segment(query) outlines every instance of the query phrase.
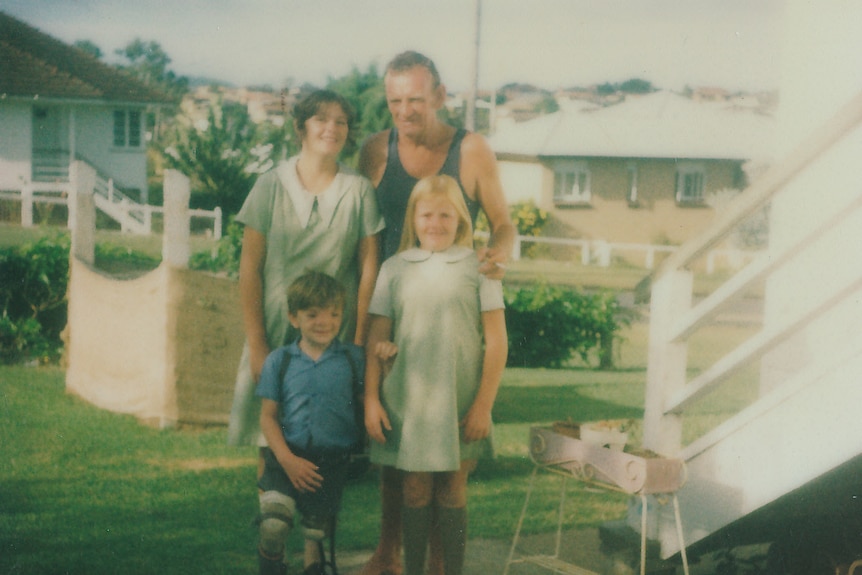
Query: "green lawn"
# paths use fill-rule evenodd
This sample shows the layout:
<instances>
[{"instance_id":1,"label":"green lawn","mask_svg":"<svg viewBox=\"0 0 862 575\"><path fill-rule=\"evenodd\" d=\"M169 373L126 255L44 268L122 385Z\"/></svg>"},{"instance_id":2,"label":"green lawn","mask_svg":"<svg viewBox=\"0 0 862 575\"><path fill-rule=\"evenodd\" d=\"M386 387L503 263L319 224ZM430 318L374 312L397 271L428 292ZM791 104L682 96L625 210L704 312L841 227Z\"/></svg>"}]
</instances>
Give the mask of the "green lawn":
<instances>
[{"instance_id":1,"label":"green lawn","mask_svg":"<svg viewBox=\"0 0 862 575\"><path fill-rule=\"evenodd\" d=\"M134 418L102 411L64 392L63 371L56 367L0 366L0 573L29 574L71 573L92 574L137 573L254 573L256 531L250 525L256 513L255 449L227 448L225 428L155 430L140 425ZM507 369L495 409L497 459L483 463L471 479L470 492L470 537L509 539L514 531L532 466L527 453L528 428L566 419L577 421L642 417L648 326L640 321L625 329L613 372L578 366L563 370ZM510 265L511 282L538 277L575 286L632 289L647 273L641 269L619 266L607 269L525 260ZM371 549L376 543L379 524L379 493L374 474L348 487L338 534L339 549ZM568 527L596 525L624 515L628 497L576 486L571 491L565 522ZM698 406L685 420L684 433L691 437L725 418L752 397L751 378L745 373L738 383ZM711 364L719 350L725 350L751 334L751 327L724 325L709 329L689 351L689 364L693 374ZM540 473L525 531L529 533L553 531L560 478ZM161 238L100 231L98 242L159 258ZM30 241L58 229L0 225L0 246ZM209 249L213 242L197 237L193 251ZM301 543L296 533L291 544L297 551Z\"/></svg>"},{"instance_id":2,"label":"green lawn","mask_svg":"<svg viewBox=\"0 0 862 575\"><path fill-rule=\"evenodd\" d=\"M0 367L0 458L4 463L0 475L0 573L188 573L192 569L213 574L254 570L255 531L249 525L256 512L254 449L228 448L224 428L157 430L141 426L132 417L105 412L64 393L63 374L59 368ZM555 371L511 370L501 391L497 412L498 459L483 463L475 474L470 486L471 536L511 538L532 464L525 455L529 425L570 417L581 420L640 416L638 384L630 381L608 382L606 374L585 370L573 370L568 384ZM339 530L340 549L371 549L376 542L379 519L379 497L374 474L348 487ZM567 525L594 525L623 514L626 498L577 488L573 491ZM558 478L544 475L540 480L534 505L545 513L532 514L525 527L530 532L552 529ZM602 388L610 395L628 396L628 405L600 399ZM622 385L630 391L614 390Z\"/></svg>"},{"instance_id":3,"label":"green lawn","mask_svg":"<svg viewBox=\"0 0 862 575\"><path fill-rule=\"evenodd\" d=\"M0 366L0 562L0 573L31 574L61 573L102 574L127 573L254 572L256 531L250 526L256 510L254 449L227 448L225 428L157 430L142 426L132 417L102 411L64 392L63 370L55 367L35 368ZM532 466L526 453L529 426L567 419L578 421L641 417L645 375L646 325L637 323L626 331L618 370L605 372L586 368L560 370L508 369L495 407L497 459L483 463L472 478L470 488L471 537L510 539L513 533ZM374 474L348 487L338 535L340 549L371 549L376 542L379 522L379 495ZM624 515L627 497L575 486L569 495L566 526L593 526ZM559 477L541 473L524 529L528 532L551 531L554 526ZM747 390L736 388L702 408L692 419L696 426L710 424L742 403ZM745 328L721 328L691 357L695 367L708 365L714 347L728 344L749 333ZM294 536L292 546L298 550L301 541Z\"/></svg>"}]
</instances>

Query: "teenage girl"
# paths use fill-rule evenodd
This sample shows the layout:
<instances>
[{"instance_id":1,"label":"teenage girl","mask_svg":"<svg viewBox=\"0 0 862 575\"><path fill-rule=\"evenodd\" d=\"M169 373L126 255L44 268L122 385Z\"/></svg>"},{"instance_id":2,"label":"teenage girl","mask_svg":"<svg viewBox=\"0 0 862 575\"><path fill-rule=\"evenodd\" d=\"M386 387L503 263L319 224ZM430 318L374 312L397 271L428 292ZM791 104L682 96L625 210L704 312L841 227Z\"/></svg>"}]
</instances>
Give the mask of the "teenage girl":
<instances>
[{"instance_id":1,"label":"teenage girl","mask_svg":"<svg viewBox=\"0 0 862 575\"><path fill-rule=\"evenodd\" d=\"M366 427L372 440L371 458L374 463L397 468L404 473L402 524L406 575L423 575L432 515L439 521L446 575L461 574L466 540L466 480L479 457L491 455L492 409L508 354L501 283L479 274L477 257L472 248L472 225L459 185L450 176L434 176L419 180L410 197L399 252L383 263L371 300L366 375Z\"/></svg>"},{"instance_id":2,"label":"teenage girl","mask_svg":"<svg viewBox=\"0 0 862 575\"><path fill-rule=\"evenodd\" d=\"M378 267L378 235L384 225L370 181L338 162L340 154L355 128L356 117L347 100L333 91L319 89L297 103L293 111L295 130L301 141L301 151L258 178L236 218L244 226L239 278L240 299L246 341L239 365L228 431L228 444L266 446L259 426L261 402L255 391L265 359L271 351L296 339L299 333L290 324L286 293L288 285L311 269L334 277L346 290L342 325L339 337L342 341L362 344L365 338L366 314ZM306 563L314 561L315 547L307 547ZM261 449L258 476L264 468Z\"/></svg>"},{"instance_id":3,"label":"teenage girl","mask_svg":"<svg viewBox=\"0 0 862 575\"><path fill-rule=\"evenodd\" d=\"M378 268L378 235L384 224L378 210L374 191L369 181L338 162L339 155L348 141L355 126L355 115L346 99L330 90L318 90L296 105L293 111L295 130L301 141L301 152L258 178L236 219L244 225L239 274L239 288L246 342L239 367L228 433L228 444L266 446L259 427L260 400L253 394L265 359L272 350L295 340L298 334L289 324L286 294L288 286L297 278L309 270L325 273L337 279L347 290L340 340L362 344L364 340L365 317Z\"/></svg>"}]
</instances>

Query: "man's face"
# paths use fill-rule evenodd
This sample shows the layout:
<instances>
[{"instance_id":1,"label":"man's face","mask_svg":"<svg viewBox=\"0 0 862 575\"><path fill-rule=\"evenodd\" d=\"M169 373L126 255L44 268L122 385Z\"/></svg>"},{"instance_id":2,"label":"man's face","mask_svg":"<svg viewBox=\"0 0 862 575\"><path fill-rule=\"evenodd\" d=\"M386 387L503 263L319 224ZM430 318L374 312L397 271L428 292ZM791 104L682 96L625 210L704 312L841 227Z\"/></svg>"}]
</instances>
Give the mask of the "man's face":
<instances>
[{"instance_id":1,"label":"man's face","mask_svg":"<svg viewBox=\"0 0 862 575\"><path fill-rule=\"evenodd\" d=\"M388 108L392 116L395 126L399 132L407 136L420 135L435 121L437 112L443 104L445 91L442 85L434 86L434 81L430 72L424 67L417 66L404 71L387 73L384 82Z\"/></svg>"}]
</instances>

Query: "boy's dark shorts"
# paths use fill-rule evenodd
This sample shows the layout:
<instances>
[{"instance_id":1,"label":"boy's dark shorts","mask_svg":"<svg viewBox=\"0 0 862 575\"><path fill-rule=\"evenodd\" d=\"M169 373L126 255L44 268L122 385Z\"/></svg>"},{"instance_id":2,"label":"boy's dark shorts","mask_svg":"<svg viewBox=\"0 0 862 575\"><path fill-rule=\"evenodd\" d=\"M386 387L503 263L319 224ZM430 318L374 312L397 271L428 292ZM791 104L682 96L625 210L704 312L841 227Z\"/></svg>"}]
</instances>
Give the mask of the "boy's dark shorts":
<instances>
[{"instance_id":1,"label":"boy's dark shorts","mask_svg":"<svg viewBox=\"0 0 862 575\"><path fill-rule=\"evenodd\" d=\"M289 445L291 451L298 456L308 460L318 466L318 473L324 478L321 486L316 492L300 492L294 487L286 473L269 448L263 450L265 466L264 471L258 482L258 487L264 491L277 491L294 499L298 510L302 515L302 523L309 526L320 527L327 524L329 519L334 518L339 511L343 489L346 482L349 460L349 450L320 450L308 451Z\"/></svg>"}]
</instances>

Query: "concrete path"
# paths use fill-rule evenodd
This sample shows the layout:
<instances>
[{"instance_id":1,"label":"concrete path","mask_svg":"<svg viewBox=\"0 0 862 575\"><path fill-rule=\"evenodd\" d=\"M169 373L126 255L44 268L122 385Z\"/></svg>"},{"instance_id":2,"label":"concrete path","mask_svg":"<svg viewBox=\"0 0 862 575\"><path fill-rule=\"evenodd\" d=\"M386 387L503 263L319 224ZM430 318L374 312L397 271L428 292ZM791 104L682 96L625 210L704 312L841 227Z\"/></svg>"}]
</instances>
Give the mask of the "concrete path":
<instances>
[{"instance_id":1,"label":"concrete path","mask_svg":"<svg viewBox=\"0 0 862 575\"><path fill-rule=\"evenodd\" d=\"M561 542L561 559L591 572L603 575L627 575L633 572L619 565L614 565L611 559L601 552L598 528L569 531L564 533ZM474 539L468 542L466 563L463 575L502 575L510 552L511 540L496 540ZM522 554L554 554L555 534L544 535L523 537L519 548ZM339 572L343 575L356 575L371 556L370 552L338 552L338 562ZM523 563L511 565L508 575L553 575L553 571L530 564ZM716 571L714 562L708 560L704 560L690 566L690 575L714 575ZM676 573L683 574L682 568L678 567Z\"/></svg>"}]
</instances>

